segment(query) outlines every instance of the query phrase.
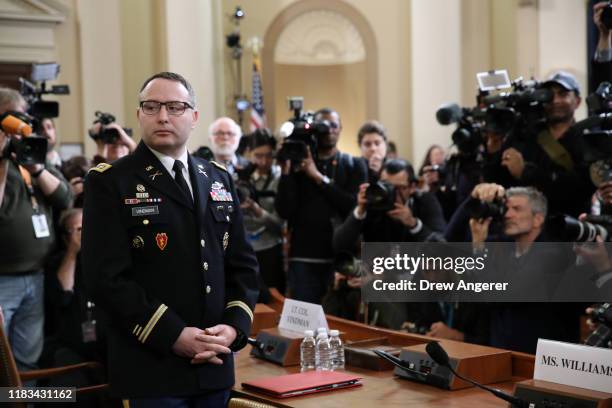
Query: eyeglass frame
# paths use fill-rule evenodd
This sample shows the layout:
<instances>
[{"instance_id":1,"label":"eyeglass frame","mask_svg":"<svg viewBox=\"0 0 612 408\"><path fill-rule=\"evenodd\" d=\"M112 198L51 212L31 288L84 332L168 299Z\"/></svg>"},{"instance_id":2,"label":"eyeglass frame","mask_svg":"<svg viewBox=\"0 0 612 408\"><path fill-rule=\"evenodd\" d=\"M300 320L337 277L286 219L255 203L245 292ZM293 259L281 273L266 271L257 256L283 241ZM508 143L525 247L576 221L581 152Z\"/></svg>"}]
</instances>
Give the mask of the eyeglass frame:
<instances>
[{"instance_id":1,"label":"eyeglass frame","mask_svg":"<svg viewBox=\"0 0 612 408\"><path fill-rule=\"evenodd\" d=\"M188 108L194 110L194 106L186 102L182 101L173 101L161 102L153 100L145 100L139 102L139 108L145 115L152 116L158 114L161 110L163 105L166 109L168 115L175 116L182 116ZM179 114L172 113L168 110L167 105L169 104L173 104L176 103L182 103L184 110ZM153 113L146 113L143 108L143 103L153 102L159 104L158 109Z\"/></svg>"}]
</instances>

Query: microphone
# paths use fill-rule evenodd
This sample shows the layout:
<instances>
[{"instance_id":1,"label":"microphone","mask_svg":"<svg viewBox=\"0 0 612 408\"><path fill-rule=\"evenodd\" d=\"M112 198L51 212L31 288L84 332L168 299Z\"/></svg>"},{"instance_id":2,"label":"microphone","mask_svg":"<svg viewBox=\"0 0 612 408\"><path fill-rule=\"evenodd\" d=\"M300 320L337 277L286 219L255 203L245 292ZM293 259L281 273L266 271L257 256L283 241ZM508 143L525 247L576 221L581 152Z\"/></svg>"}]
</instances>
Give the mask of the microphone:
<instances>
[{"instance_id":1,"label":"microphone","mask_svg":"<svg viewBox=\"0 0 612 408\"><path fill-rule=\"evenodd\" d=\"M384 351L380 350L372 350L376 355L386 360L392 364L400 368L409 374L415 379L436 387L446 389L448 388L448 383L447 379L441 376L431 373L424 373L409 367L406 362Z\"/></svg>"},{"instance_id":2,"label":"microphone","mask_svg":"<svg viewBox=\"0 0 612 408\"><path fill-rule=\"evenodd\" d=\"M479 388L490 392L497 397L506 401L519 408L530 408L530 403L519 398L515 397L500 390L480 384L457 373L450 363L448 354L446 352L438 342L433 341L427 344L426 349L427 354L439 365L449 368L452 373L459 378L474 385Z\"/></svg>"},{"instance_id":3,"label":"microphone","mask_svg":"<svg viewBox=\"0 0 612 408\"><path fill-rule=\"evenodd\" d=\"M262 343L255 339L250 337L247 338L247 343L252 346L253 346L253 348L258 350L260 353L263 352L264 347L263 343Z\"/></svg>"},{"instance_id":4,"label":"microphone","mask_svg":"<svg viewBox=\"0 0 612 408\"><path fill-rule=\"evenodd\" d=\"M450 103L444 104L436 111L436 118L439 124L443 125L447 125L458 122L463 116L463 111L461 107L454 103Z\"/></svg>"},{"instance_id":5,"label":"microphone","mask_svg":"<svg viewBox=\"0 0 612 408\"><path fill-rule=\"evenodd\" d=\"M26 137L30 136L32 133L32 127L27 123L18 117L16 113L8 111L0 115L0 129L4 132L8 134L13 134L20 135Z\"/></svg>"}]
</instances>

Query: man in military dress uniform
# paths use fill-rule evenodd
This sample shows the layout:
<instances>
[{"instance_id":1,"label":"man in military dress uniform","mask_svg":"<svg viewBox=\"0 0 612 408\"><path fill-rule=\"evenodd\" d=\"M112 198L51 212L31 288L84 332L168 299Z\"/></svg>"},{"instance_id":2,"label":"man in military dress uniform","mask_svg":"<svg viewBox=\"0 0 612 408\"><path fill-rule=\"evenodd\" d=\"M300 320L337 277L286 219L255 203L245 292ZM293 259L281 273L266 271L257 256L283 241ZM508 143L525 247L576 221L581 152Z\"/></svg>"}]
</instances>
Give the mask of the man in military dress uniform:
<instances>
[{"instance_id":1,"label":"man in military dress uniform","mask_svg":"<svg viewBox=\"0 0 612 408\"><path fill-rule=\"evenodd\" d=\"M141 88L137 115L143 140L133 154L110 164L101 163L91 170L86 180L82 248L85 275L94 300L110 317L109 350L109 374L112 392L132 407L217 407L226 404L234 379L233 352L245 346L257 297L257 263L253 250L246 240L237 197L231 178L222 166L188 155L186 142L198 119L193 88L178 74L163 72L148 79Z\"/></svg>"}]
</instances>

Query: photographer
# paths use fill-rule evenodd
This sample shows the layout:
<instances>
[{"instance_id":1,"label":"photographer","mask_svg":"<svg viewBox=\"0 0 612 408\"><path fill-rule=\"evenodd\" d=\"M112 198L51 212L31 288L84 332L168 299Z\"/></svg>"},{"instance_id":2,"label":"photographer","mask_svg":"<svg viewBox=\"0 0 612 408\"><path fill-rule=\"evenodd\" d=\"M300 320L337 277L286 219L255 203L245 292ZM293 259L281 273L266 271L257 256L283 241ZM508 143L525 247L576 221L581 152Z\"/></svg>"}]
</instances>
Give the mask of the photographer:
<instances>
[{"instance_id":1,"label":"photographer","mask_svg":"<svg viewBox=\"0 0 612 408\"><path fill-rule=\"evenodd\" d=\"M95 360L105 363L105 342L100 313L95 307L85 290L80 251L81 247L82 209L73 208L63 212L59 221L59 228L62 238L62 249L51 257L46 267L45 297L48 304L46 328L52 335L46 339L41 364L50 367L62 366ZM85 386L105 381L98 373L79 372L58 377L52 381L51 386ZM81 405L85 402L80 400Z\"/></svg>"},{"instance_id":2,"label":"photographer","mask_svg":"<svg viewBox=\"0 0 612 408\"><path fill-rule=\"evenodd\" d=\"M516 187L505 190L501 185L484 183L476 186L472 193L473 198L482 202L503 204L504 208L503 216L500 215L504 237L514 242L513 246L496 246L493 252L486 255L494 271L502 278L511 279L513 284L511 290L516 293L536 292L542 297L548 298L554 290L563 271L573 262L573 258L562 245L550 246L533 245L545 241L544 228L547 212L547 200L543 194L531 187ZM535 354L538 337L542 338L573 342L579 339L579 318L580 310L570 304L497 303L490 306L490 337L492 346ZM469 223L472 235L472 243L476 251L486 251L486 243L493 217L470 218Z\"/></svg>"},{"instance_id":3,"label":"photographer","mask_svg":"<svg viewBox=\"0 0 612 408\"><path fill-rule=\"evenodd\" d=\"M318 136L316 162L311 152L294 170L290 159L280 163L283 169L275 205L279 215L288 221L291 235L288 282L292 298L318 304L333 280L332 263L333 259L332 242L333 229L332 220L345 217L355 205L355 198L359 185L366 180L366 170L363 162L339 151L337 145L342 128L339 114L331 109L322 109L315 114L314 121L327 121L329 128L328 133Z\"/></svg>"},{"instance_id":4,"label":"photographer","mask_svg":"<svg viewBox=\"0 0 612 408\"><path fill-rule=\"evenodd\" d=\"M96 144L97 150L92 162L94 166L100 163L111 163L122 157L126 156L134 152L137 146L133 139L127 133L125 129L114 122L105 125L98 119L89 130L89 134L94 140ZM110 133L111 130L116 136L114 137L104 137L103 134Z\"/></svg>"},{"instance_id":5,"label":"photographer","mask_svg":"<svg viewBox=\"0 0 612 408\"><path fill-rule=\"evenodd\" d=\"M488 170L485 174L485 180L503 183L507 186L532 186L542 191L548 200L551 213L562 212L576 217L581 213L588 211L591 196L594 190L588 179L588 173L582 165L582 133L572 127L575 122L574 114L581 102L579 85L576 79L568 72L558 71L541 85L552 92L552 100L544 105L546 123L535 130L518 129L514 132L535 132L528 134L517 134L514 140L522 140L513 147L503 146L496 152L489 148L489 153L494 155L493 161L503 168L509 176L510 184L497 177L500 173L494 166L488 166Z\"/></svg>"},{"instance_id":6,"label":"photographer","mask_svg":"<svg viewBox=\"0 0 612 408\"><path fill-rule=\"evenodd\" d=\"M244 222L248 238L255 251L260 268L260 276L267 287L276 287L281 294L285 293L286 279L283 269L282 236L283 220L278 216L274 207L274 203L280 179L280 167L273 165L276 146L276 141L267 129L259 129L249 135L249 146L251 165L238 172L239 180L237 184L241 202L240 206L244 215Z\"/></svg>"},{"instance_id":7,"label":"photographer","mask_svg":"<svg viewBox=\"0 0 612 408\"><path fill-rule=\"evenodd\" d=\"M360 148L362 158L366 163L368 171L368 175L367 179L369 183L375 183L380 178L380 174L387 155L387 137L385 128L378 121L368 121L361 126L358 133L358 144Z\"/></svg>"},{"instance_id":8,"label":"photographer","mask_svg":"<svg viewBox=\"0 0 612 408\"><path fill-rule=\"evenodd\" d=\"M352 250L358 241L361 233L365 242L398 242L411 241L415 242L424 241L435 233L442 233L445 227L445 223L441 207L434 195L417 191L414 170L408 162L400 159L386 161L381 174L382 186L393 196L388 197L389 208L379 209L371 209L372 203L368 201L368 191L372 192L372 186L368 184L360 184L357 199L357 205L354 210L335 231L333 243L335 251Z\"/></svg>"},{"instance_id":9,"label":"photographer","mask_svg":"<svg viewBox=\"0 0 612 408\"><path fill-rule=\"evenodd\" d=\"M59 171L52 166L41 164L20 165L17 161L17 156L12 153L8 149L21 141L21 135L7 134L0 130L0 235L4 238L0 250L0 306L4 312L6 332L19 370L34 369L43 345L43 263L55 244L55 235L53 225L53 211L58 211L69 207L72 197L69 187ZM0 88L0 114L10 111L25 112L26 104L23 98L17 91L6 88Z\"/></svg>"}]
</instances>

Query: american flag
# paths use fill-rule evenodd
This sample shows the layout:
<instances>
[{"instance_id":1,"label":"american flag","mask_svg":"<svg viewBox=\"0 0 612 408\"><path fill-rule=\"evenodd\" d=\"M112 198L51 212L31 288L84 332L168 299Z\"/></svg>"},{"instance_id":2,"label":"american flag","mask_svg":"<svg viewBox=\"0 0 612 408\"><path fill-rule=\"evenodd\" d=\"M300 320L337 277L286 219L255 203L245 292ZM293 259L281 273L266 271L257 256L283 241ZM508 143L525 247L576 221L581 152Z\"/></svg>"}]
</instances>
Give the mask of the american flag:
<instances>
[{"instance_id":1,"label":"american flag","mask_svg":"<svg viewBox=\"0 0 612 408\"><path fill-rule=\"evenodd\" d=\"M252 99L250 123L250 128L251 132L259 128L265 127L266 123L264 106L263 101L263 93L260 69L260 61L258 56L255 56L253 63L252 84Z\"/></svg>"}]
</instances>

